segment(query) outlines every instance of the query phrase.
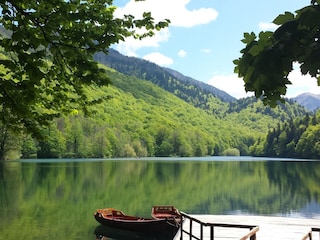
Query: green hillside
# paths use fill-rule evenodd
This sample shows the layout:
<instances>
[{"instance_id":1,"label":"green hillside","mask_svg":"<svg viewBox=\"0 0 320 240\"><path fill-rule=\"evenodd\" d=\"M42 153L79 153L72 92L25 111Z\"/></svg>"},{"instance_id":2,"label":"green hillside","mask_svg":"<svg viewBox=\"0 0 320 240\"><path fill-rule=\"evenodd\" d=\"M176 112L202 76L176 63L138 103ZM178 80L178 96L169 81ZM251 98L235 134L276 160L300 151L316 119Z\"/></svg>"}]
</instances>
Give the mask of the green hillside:
<instances>
[{"instance_id":1,"label":"green hillside","mask_svg":"<svg viewBox=\"0 0 320 240\"><path fill-rule=\"evenodd\" d=\"M306 109L295 102L288 99L285 104L279 103L275 108L271 108L267 106L265 106L261 100L254 97L248 97L232 102L228 104L228 109L225 115L225 119L248 127L253 130L256 130L260 132L268 132L272 128L278 126L278 125L296 118L298 117L302 117L308 114L308 112Z\"/></svg>"},{"instance_id":2,"label":"green hillside","mask_svg":"<svg viewBox=\"0 0 320 240\"><path fill-rule=\"evenodd\" d=\"M109 49L109 54L99 53L95 54L95 59L101 63L114 69L126 75L135 77L149 81L189 103L194 106L205 110L209 113L219 114L224 111L225 103L231 102L237 100L225 92L203 82L191 78L171 69L161 67L151 62L141 59L133 57L127 57L112 49Z\"/></svg>"},{"instance_id":3,"label":"green hillside","mask_svg":"<svg viewBox=\"0 0 320 240\"><path fill-rule=\"evenodd\" d=\"M276 127L269 130L267 135L258 140L252 149L252 154L259 156L280 157L295 158L299 158L320 159L320 142L319 138L320 134L320 110L311 116L308 114L303 117L290 120Z\"/></svg>"},{"instance_id":4,"label":"green hillside","mask_svg":"<svg viewBox=\"0 0 320 240\"><path fill-rule=\"evenodd\" d=\"M90 117L84 117L81 113L57 119L47 133L48 138L33 146L38 146L37 151L26 151L22 157L29 157L36 154L41 158L56 157L132 157L155 156L194 156L217 155L250 155L249 147L254 144L256 140L265 135L270 127L276 127L280 120L264 113L258 112L259 108L264 110L262 102L251 99L249 106L233 103L232 107L218 99L221 103L220 112L215 114L194 106L149 81L122 74L108 67L104 67L113 82L112 86L102 88L92 93L93 97L98 94L111 96L109 100L95 107L95 114ZM284 109L279 108L270 111L279 112L287 117ZM294 108L288 105L288 109ZM237 105L238 110L234 110Z\"/></svg>"},{"instance_id":5,"label":"green hillside","mask_svg":"<svg viewBox=\"0 0 320 240\"><path fill-rule=\"evenodd\" d=\"M94 89L88 87L87 91L93 100L102 96L110 98L104 102L92 107L93 115L85 117L83 113L75 109L74 114L56 119L49 128L43 130L44 138L40 141L32 138L31 136L11 133L7 138L6 151L6 157L10 159L19 157L26 158L51 158L80 157L85 158L118 157L171 156L241 155L251 155L250 149L257 141L268 133L269 129L278 126L281 122L306 114L306 110L295 103L287 103L274 109L266 108L261 101L254 98L248 98L230 102L226 102L207 91L203 91L191 82L179 81L179 85L171 85L178 89L169 91L147 79L140 79L135 76L128 76L106 66L101 65L107 72L112 82L111 86Z\"/></svg>"},{"instance_id":6,"label":"green hillside","mask_svg":"<svg viewBox=\"0 0 320 240\"><path fill-rule=\"evenodd\" d=\"M248 154L248 149L257 137L261 136L263 132L257 133L244 126L238 125L217 117L191 105L150 82L121 74L108 68L108 73L113 82L113 86L100 89L100 94L108 94L112 98L106 102L95 107L95 115L90 118L86 118L79 114L58 119L50 129L50 136L57 136L40 144L41 148L39 152L41 157L113 157L158 156L191 156L222 155L227 149L237 148L244 154Z\"/></svg>"}]
</instances>

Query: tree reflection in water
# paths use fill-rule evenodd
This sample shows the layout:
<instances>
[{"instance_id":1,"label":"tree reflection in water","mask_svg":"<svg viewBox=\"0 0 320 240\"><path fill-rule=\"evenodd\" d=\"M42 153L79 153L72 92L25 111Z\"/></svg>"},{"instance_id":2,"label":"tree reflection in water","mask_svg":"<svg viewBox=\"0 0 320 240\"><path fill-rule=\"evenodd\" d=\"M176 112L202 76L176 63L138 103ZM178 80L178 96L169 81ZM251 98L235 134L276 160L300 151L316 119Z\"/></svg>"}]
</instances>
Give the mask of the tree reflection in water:
<instances>
[{"instance_id":1,"label":"tree reflection in water","mask_svg":"<svg viewBox=\"0 0 320 240\"><path fill-rule=\"evenodd\" d=\"M133 239L142 240L169 240L174 238L174 235L169 235L165 234L161 236L157 235L139 233L121 230L108 227L102 225L98 225L100 226L97 226L94 232L95 235L97 240L105 240L109 239L122 240L135 240Z\"/></svg>"},{"instance_id":2,"label":"tree reflection in water","mask_svg":"<svg viewBox=\"0 0 320 240\"><path fill-rule=\"evenodd\" d=\"M147 160L114 160L100 161L52 160L45 162L38 160L26 162L10 162L0 163L0 240L11 239L18 239L24 236L28 239L41 239L45 235L47 240L66 239L66 232L68 239L90 239L97 226L93 214L96 209L111 207L125 210L127 214L132 215L150 216L150 211L153 205L175 205L179 210L192 214L226 214L243 212L258 215L280 215L289 216L293 212L302 216L308 205L313 204L312 211L320 213L319 204L320 161L270 161L241 157L241 161L213 160L205 160L197 161L192 159L176 161L159 159Z\"/></svg>"}]
</instances>

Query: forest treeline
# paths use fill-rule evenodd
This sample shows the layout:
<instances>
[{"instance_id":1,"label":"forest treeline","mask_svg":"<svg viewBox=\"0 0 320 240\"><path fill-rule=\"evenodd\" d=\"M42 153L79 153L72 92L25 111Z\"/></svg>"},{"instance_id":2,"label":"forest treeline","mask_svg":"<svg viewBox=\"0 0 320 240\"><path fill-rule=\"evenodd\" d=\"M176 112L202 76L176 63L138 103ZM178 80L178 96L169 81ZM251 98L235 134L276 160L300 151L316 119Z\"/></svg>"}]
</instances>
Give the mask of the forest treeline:
<instances>
[{"instance_id":1,"label":"forest treeline","mask_svg":"<svg viewBox=\"0 0 320 240\"><path fill-rule=\"evenodd\" d=\"M306 115L306 110L292 101L274 108L270 108L263 105L262 101L253 98L247 98L229 103L212 97L216 103L211 105L212 111L197 107L189 103L149 81L122 74L106 66L100 66L105 69L114 85L93 90L88 88L89 95L94 99L97 95L108 96L108 100L92 107L92 115L86 117L79 110L70 115L55 119L49 127L42 130L43 138L39 140L27 134L17 134L9 131L5 126L1 126L1 147L7 159L26 158L85 158L175 156L251 155L251 148L257 144L270 130L287 121ZM203 95L192 99L209 99L205 92L198 92Z\"/></svg>"},{"instance_id":2,"label":"forest treeline","mask_svg":"<svg viewBox=\"0 0 320 240\"><path fill-rule=\"evenodd\" d=\"M185 102L150 82L124 75L109 69L108 73L113 81L113 86L101 88L100 94L110 95L110 100L94 107L94 114L90 117L85 117L81 112L55 120L49 128L43 130L44 140L38 141L27 135L17 137L13 135L11 152L21 152L23 158L36 157L40 158L75 157L79 158L102 157L132 157L155 156L200 156L228 154L228 151L235 152L231 154L247 154L249 146L253 144L256 135L246 125L239 128L230 122L219 118Z\"/></svg>"},{"instance_id":3,"label":"forest treeline","mask_svg":"<svg viewBox=\"0 0 320 240\"><path fill-rule=\"evenodd\" d=\"M278 124L278 126L270 129L267 135L261 138L256 142L252 148L252 154L259 156L277 157L294 158L305 158L320 159L320 111L319 111L312 115L307 114L303 117L299 118L291 119L287 121L282 124Z\"/></svg>"}]
</instances>

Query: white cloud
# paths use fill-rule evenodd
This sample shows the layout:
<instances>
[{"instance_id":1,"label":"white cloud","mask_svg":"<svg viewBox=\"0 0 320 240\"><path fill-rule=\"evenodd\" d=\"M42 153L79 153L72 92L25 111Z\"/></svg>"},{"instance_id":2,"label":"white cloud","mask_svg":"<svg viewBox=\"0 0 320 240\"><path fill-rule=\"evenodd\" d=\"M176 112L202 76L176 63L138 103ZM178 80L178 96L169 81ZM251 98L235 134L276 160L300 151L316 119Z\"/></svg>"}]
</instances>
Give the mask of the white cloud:
<instances>
[{"instance_id":1,"label":"white cloud","mask_svg":"<svg viewBox=\"0 0 320 240\"><path fill-rule=\"evenodd\" d=\"M237 74L231 74L229 75L217 75L208 80L207 84L211 85L217 88L226 92L237 99L250 96L254 96L252 92L246 93L244 86L244 83L242 79L237 77Z\"/></svg>"},{"instance_id":2,"label":"white cloud","mask_svg":"<svg viewBox=\"0 0 320 240\"><path fill-rule=\"evenodd\" d=\"M168 18L171 22L170 26L187 27L191 27L203 24L206 24L217 19L218 13L215 9L211 8L205 8L193 9L191 10L187 9L187 5L191 0L160 0L152 0L136 2L134 0L130 0L123 8L118 8L116 11L116 16L122 16L125 14L130 14L136 17L141 17L144 12L151 12L156 21L160 21Z\"/></svg>"},{"instance_id":3,"label":"white cloud","mask_svg":"<svg viewBox=\"0 0 320 240\"><path fill-rule=\"evenodd\" d=\"M143 59L144 59L157 64L161 66L168 66L172 64L173 64L173 60L170 58L158 52L154 52L149 54L148 54L143 57Z\"/></svg>"},{"instance_id":4,"label":"white cloud","mask_svg":"<svg viewBox=\"0 0 320 240\"><path fill-rule=\"evenodd\" d=\"M273 23L261 22L259 24L259 29L262 31L272 31L276 30L279 26Z\"/></svg>"},{"instance_id":5,"label":"white cloud","mask_svg":"<svg viewBox=\"0 0 320 240\"><path fill-rule=\"evenodd\" d=\"M140 40L135 39L132 37L126 39L125 42L120 42L116 45L116 49L123 54L129 56L136 56L136 51L141 48L144 47L159 47L159 43L168 41L170 34L168 29L163 29L160 31L154 33L156 34L152 37L147 38Z\"/></svg>"},{"instance_id":6,"label":"white cloud","mask_svg":"<svg viewBox=\"0 0 320 240\"><path fill-rule=\"evenodd\" d=\"M137 1L131 0L123 7L117 8L114 14L119 18L127 14L131 14L137 18L142 18L143 12L151 12L156 22L168 19L171 21L170 26L183 27L192 27L203 24L209 23L217 18L218 14L216 10L211 8L187 9L187 5L191 0L157 0ZM170 37L169 28L160 30L160 32L155 31L155 36L146 38L141 41L130 38L126 39L125 42L121 42L116 45L117 50L121 52L122 54L130 56L136 56L136 51L141 48L148 47L158 47L161 42L167 41Z\"/></svg>"},{"instance_id":7,"label":"white cloud","mask_svg":"<svg viewBox=\"0 0 320 240\"><path fill-rule=\"evenodd\" d=\"M202 49L201 48L201 52L205 53L209 53L213 50L206 48Z\"/></svg>"},{"instance_id":8,"label":"white cloud","mask_svg":"<svg viewBox=\"0 0 320 240\"><path fill-rule=\"evenodd\" d=\"M186 56L187 54L187 52L181 49L178 53L178 56L182 58Z\"/></svg>"},{"instance_id":9,"label":"white cloud","mask_svg":"<svg viewBox=\"0 0 320 240\"><path fill-rule=\"evenodd\" d=\"M308 92L316 94L320 94L320 88L317 84L317 79L312 77L309 75L302 75L300 71L300 69L296 68L288 75L289 80L293 83L290 85L288 85L286 97L290 98L298 96L298 95L303 93Z\"/></svg>"},{"instance_id":10,"label":"white cloud","mask_svg":"<svg viewBox=\"0 0 320 240\"><path fill-rule=\"evenodd\" d=\"M317 79L313 78L309 75L302 75L299 68L294 67L294 70L290 73L288 78L293 83L287 86L287 94L284 96L287 98L292 98L297 96L300 94L307 92L316 94L320 94L320 88L317 84ZM237 77L237 74L232 74L228 75L217 75L212 77L207 83L217 88L226 92L237 99L254 95L254 93L252 92L245 93L244 83L242 79Z\"/></svg>"},{"instance_id":11,"label":"white cloud","mask_svg":"<svg viewBox=\"0 0 320 240\"><path fill-rule=\"evenodd\" d=\"M179 1L177 1L176 6L172 8L170 9L172 9L168 18L169 19L171 20L171 24L172 26L185 27L193 27L199 25L210 23L210 22L215 20L218 16L218 12L214 9L210 8L202 8L195 10L191 11L185 8L185 5L179 4ZM175 12L175 9L179 10L177 11L179 12ZM171 4L174 1L170 1Z\"/></svg>"}]
</instances>

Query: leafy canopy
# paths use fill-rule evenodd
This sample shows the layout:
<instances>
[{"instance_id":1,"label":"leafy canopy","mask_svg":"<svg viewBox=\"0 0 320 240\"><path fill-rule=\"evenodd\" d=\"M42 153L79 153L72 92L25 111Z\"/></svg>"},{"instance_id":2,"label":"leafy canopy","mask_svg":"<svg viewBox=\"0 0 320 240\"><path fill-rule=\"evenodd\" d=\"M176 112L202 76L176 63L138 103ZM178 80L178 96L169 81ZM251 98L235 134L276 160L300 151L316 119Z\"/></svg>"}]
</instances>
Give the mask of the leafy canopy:
<instances>
[{"instance_id":1,"label":"leafy canopy","mask_svg":"<svg viewBox=\"0 0 320 240\"><path fill-rule=\"evenodd\" d=\"M291 83L288 78L289 73L293 70L293 63L298 62L300 65L301 74L308 74L318 79L318 85L320 85L320 77L319 73L320 67L320 5L320 0L312 0L310 5L296 11L295 14L288 12L280 15L272 22L280 26L275 32L260 32L258 37L253 33L244 33L244 39L241 41L247 46L241 50L242 56L238 59L234 60L235 70L239 77L243 78L245 85L245 90L254 92L257 98L261 97L265 104L274 107L280 99L283 103L287 88L287 85Z\"/></svg>"},{"instance_id":2,"label":"leafy canopy","mask_svg":"<svg viewBox=\"0 0 320 240\"><path fill-rule=\"evenodd\" d=\"M0 121L7 126L15 129L24 128L34 133L38 132L39 126L47 124L51 120L63 113L68 113L81 109L87 112L90 105L101 101L107 97L89 97L86 92L87 86L93 87L110 84L110 80L93 59L94 53L101 51L107 52L109 46L131 36L140 39L153 35L155 30L159 30L168 26L170 20L166 20L156 23L149 12L144 13L140 20L128 14L122 18L116 18L114 14L116 7L112 6L114 0L52 0L48 1L42 0L32 0L16 1L0 1Z\"/></svg>"}]
</instances>

